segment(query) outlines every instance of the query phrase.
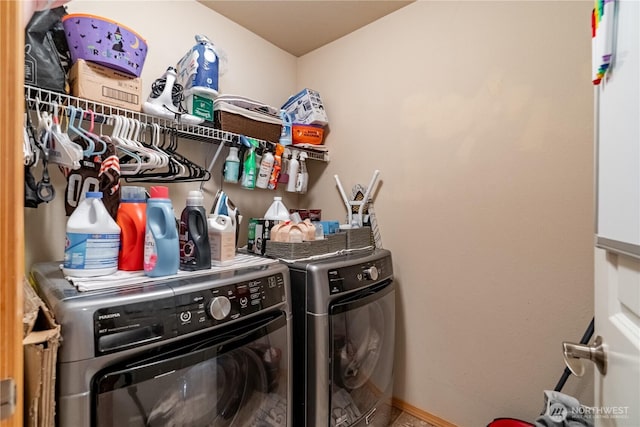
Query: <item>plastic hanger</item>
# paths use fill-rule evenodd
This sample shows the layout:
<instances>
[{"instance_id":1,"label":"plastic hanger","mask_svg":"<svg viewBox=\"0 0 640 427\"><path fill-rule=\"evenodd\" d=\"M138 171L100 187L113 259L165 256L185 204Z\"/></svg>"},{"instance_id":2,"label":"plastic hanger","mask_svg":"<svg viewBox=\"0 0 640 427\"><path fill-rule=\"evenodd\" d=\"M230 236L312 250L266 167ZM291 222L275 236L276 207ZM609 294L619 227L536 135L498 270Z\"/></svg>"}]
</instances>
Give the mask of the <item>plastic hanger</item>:
<instances>
[{"instance_id":1,"label":"plastic hanger","mask_svg":"<svg viewBox=\"0 0 640 427\"><path fill-rule=\"evenodd\" d=\"M120 171L123 176L136 174L140 172L143 162L141 157L135 152L129 149L127 144L120 138L120 134L123 122L121 116L110 116L110 120L113 124L111 139L117 149L126 155L120 158ZM129 162L133 159L133 163Z\"/></svg>"},{"instance_id":2,"label":"plastic hanger","mask_svg":"<svg viewBox=\"0 0 640 427\"><path fill-rule=\"evenodd\" d=\"M94 153L95 145L94 141L77 128L75 126L75 119L78 112L82 113L82 111L73 106L68 106L69 112L69 116L68 131L72 132L85 142L87 146L83 151L83 155L89 157Z\"/></svg>"},{"instance_id":3,"label":"plastic hanger","mask_svg":"<svg viewBox=\"0 0 640 427\"><path fill-rule=\"evenodd\" d=\"M78 170L81 166L80 162L83 157L83 151L82 147L72 141L66 132L62 132L58 117L58 107L57 103L54 103L54 109L52 118L51 135L52 137L50 146L48 148L49 161L55 163L73 170Z\"/></svg>"},{"instance_id":4,"label":"plastic hanger","mask_svg":"<svg viewBox=\"0 0 640 427\"><path fill-rule=\"evenodd\" d=\"M107 144L97 135L93 133L95 118L94 112L90 108L86 111L80 110L79 120L77 128L80 131L88 138L94 141L94 150L92 155L101 155L105 153L107 149ZM82 127L83 118L85 113L89 113L90 117L90 128L91 129L87 130ZM100 151L95 151L95 143L98 142L102 148Z\"/></svg>"}]
</instances>

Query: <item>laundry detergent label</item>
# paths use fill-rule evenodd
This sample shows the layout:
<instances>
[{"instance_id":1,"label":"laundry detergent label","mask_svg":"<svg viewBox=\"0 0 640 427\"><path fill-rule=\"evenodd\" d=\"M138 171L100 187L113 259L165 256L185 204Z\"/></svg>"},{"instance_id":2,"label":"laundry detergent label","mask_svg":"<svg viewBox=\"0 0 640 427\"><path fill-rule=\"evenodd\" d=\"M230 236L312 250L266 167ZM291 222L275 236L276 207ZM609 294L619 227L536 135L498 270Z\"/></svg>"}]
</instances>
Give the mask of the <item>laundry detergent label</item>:
<instances>
[{"instance_id":1,"label":"laundry detergent label","mask_svg":"<svg viewBox=\"0 0 640 427\"><path fill-rule=\"evenodd\" d=\"M64 259L64 268L71 269L100 269L117 267L120 241L120 234L99 234L77 233L67 233L66 237Z\"/></svg>"},{"instance_id":2,"label":"laundry detergent label","mask_svg":"<svg viewBox=\"0 0 640 427\"><path fill-rule=\"evenodd\" d=\"M148 272L154 270L157 264L158 256L157 250L156 243L155 239L151 230L147 230L145 239L144 254L143 267L145 272Z\"/></svg>"}]
</instances>

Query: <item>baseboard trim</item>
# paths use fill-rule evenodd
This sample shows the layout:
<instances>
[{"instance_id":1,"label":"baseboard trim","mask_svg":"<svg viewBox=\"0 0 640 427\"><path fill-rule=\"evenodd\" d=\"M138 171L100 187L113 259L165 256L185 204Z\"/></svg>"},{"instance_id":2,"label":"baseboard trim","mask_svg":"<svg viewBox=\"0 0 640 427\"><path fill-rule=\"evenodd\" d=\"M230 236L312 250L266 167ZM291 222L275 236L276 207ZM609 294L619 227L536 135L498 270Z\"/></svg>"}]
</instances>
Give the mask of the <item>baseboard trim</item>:
<instances>
[{"instance_id":1,"label":"baseboard trim","mask_svg":"<svg viewBox=\"0 0 640 427\"><path fill-rule=\"evenodd\" d=\"M447 421L437 416L418 408L407 403L401 400L396 398L392 398L392 405L397 408L421 420L429 423L435 427L459 427L454 424Z\"/></svg>"}]
</instances>

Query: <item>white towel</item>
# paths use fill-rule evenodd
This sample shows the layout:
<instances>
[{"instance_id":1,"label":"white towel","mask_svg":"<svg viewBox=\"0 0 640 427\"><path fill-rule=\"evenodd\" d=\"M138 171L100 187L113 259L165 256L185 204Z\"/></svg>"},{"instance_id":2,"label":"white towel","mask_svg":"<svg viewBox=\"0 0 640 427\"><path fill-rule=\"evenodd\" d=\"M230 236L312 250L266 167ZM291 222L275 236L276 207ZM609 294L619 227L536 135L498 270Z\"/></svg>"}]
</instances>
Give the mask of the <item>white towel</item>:
<instances>
[{"instance_id":1,"label":"white towel","mask_svg":"<svg viewBox=\"0 0 640 427\"><path fill-rule=\"evenodd\" d=\"M80 292L96 290L108 289L140 284L153 281L177 278L187 278L201 276L219 272L234 270L239 268L277 263L277 260L254 255L237 253L233 262L228 265L222 266L215 266L209 269L194 271L185 271L179 270L177 274L160 277L150 277L145 275L143 271L130 272L118 270L116 273L105 276L93 277L78 277L66 276L66 279L70 281Z\"/></svg>"}]
</instances>

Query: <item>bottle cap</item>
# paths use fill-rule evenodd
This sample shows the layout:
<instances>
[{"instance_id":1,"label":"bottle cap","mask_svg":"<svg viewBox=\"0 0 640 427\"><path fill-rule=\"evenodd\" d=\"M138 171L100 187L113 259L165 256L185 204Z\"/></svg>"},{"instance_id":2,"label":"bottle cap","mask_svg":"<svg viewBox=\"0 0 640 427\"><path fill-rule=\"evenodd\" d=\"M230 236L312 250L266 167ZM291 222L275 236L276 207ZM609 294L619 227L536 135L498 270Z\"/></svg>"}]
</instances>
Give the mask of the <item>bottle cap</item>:
<instances>
[{"instance_id":1,"label":"bottle cap","mask_svg":"<svg viewBox=\"0 0 640 427\"><path fill-rule=\"evenodd\" d=\"M150 188L150 198L155 198L168 199L169 197L169 191L168 187L164 186L153 186L151 187Z\"/></svg>"},{"instance_id":2,"label":"bottle cap","mask_svg":"<svg viewBox=\"0 0 640 427\"><path fill-rule=\"evenodd\" d=\"M86 194L86 198L101 198L103 197L103 193L101 192L87 192Z\"/></svg>"},{"instance_id":3,"label":"bottle cap","mask_svg":"<svg viewBox=\"0 0 640 427\"><path fill-rule=\"evenodd\" d=\"M189 191L186 203L187 206L203 206L204 204L204 197L202 191L198 190L191 190L193 191Z\"/></svg>"},{"instance_id":4,"label":"bottle cap","mask_svg":"<svg viewBox=\"0 0 640 427\"><path fill-rule=\"evenodd\" d=\"M146 191L144 187L134 186L121 186L121 202L135 202L142 203L146 202Z\"/></svg>"}]
</instances>

